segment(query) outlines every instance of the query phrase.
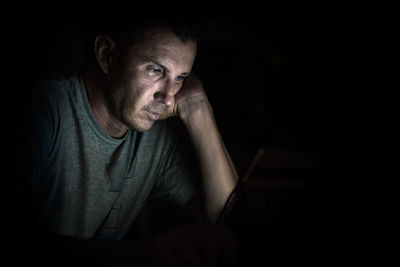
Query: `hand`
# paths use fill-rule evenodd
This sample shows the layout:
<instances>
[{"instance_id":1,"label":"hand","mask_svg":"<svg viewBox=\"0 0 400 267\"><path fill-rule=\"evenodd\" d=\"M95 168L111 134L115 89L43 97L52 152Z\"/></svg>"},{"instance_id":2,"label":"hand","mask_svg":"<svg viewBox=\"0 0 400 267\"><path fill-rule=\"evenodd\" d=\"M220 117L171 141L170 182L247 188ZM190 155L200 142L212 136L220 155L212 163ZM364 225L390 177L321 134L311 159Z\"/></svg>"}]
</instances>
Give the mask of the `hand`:
<instances>
[{"instance_id":1,"label":"hand","mask_svg":"<svg viewBox=\"0 0 400 267\"><path fill-rule=\"evenodd\" d=\"M196 74L192 73L191 75L186 78L182 87L179 91L175 96L175 100L173 105L171 106L161 115L160 119L165 119L174 116L180 116L181 118L195 109L200 105L209 102L203 88L203 86L200 80Z\"/></svg>"}]
</instances>

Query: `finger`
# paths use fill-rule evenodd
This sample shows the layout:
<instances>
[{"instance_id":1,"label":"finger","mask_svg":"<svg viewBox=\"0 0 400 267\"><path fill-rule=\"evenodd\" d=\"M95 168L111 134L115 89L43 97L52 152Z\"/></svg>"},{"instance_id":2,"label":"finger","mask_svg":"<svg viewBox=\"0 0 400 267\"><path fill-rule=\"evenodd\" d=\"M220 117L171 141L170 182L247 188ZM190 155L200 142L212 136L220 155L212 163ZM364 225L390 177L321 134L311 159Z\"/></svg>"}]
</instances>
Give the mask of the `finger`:
<instances>
[{"instance_id":1,"label":"finger","mask_svg":"<svg viewBox=\"0 0 400 267\"><path fill-rule=\"evenodd\" d=\"M170 117L176 116L177 114L175 112L176 108L175 107L175 103L173 106L166 108L168 109L164 111L161 115L159 119L162 120L166 119Z\"/></svg>"}]
</instances>

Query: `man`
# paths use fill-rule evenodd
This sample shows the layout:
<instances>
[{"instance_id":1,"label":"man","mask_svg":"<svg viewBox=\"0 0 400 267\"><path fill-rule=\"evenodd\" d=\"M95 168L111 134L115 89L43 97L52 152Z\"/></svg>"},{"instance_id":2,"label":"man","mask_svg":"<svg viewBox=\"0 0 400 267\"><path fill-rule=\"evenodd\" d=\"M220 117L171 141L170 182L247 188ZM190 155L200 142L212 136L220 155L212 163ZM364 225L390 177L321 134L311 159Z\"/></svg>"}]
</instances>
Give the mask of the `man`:
<instances>
[{"instance_id":1,"label":"man","mask_svg":"<svg viewBox=\"0 0 400 267\"><path fill-rule=\"evenodd\" d=\"M127 258L142 263L147 260L141 260L146 253L156 253L161 260L173 265L186 257L184 266L188 266L217 248L219 243L225 244L230 238L225 229L209 228L178 230L176 235L183 240L181 247L191 242L202 242L202 252L195 251L193 255L182 250L177 261L173 256L163 257L163 250L173 251L174 245L169 241L177 239L168 233L152 241L151 245L142 247L134 244L114 247L114 242L124 239L145 201L150 198L164 198L180 205L187 203L193 195L197 183L196 174L200 176L203 208L209 221L215 223L237 180L237 174L216 126L212 110L200 80L191 70L196 57L197 43L187 30L178 27L175 20L153 17L145 21L137 20L119 25L118 31L105 31L94 38L94 64L89 64L82 74L41 83L33 92L24 129L23 155L25 164L23 175L31 198L27 204L32 213L33 223L40 233L49 233L52 244L60 244L61 250L79 249L79 256L92 257L123 261ZM191 165L191 147L193 149L199 172ZM92 243L87 240L104 240L100 243ZM113 256L106 256L111 251L115 252Z\"/></svg>"}]
</instances>

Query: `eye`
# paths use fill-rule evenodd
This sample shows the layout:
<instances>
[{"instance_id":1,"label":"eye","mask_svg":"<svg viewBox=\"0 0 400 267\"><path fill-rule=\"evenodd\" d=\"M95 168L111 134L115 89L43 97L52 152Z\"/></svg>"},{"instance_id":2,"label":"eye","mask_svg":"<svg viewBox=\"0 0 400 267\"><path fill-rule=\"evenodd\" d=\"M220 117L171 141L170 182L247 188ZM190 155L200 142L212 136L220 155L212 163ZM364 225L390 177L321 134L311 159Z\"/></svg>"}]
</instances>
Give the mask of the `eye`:
<instances>
[{"instance_id":1,"label":"eye","mask_svg":"<svg viewBox=\"0 0 400 267\"><path fill-rule=\"evenodd\" d=\"M180 75L176 77L176 81L184 81L186 77L187 76Z\"/></svg>"},{"instance_id":2,"label":"eye","mask_svg":"<svg viewBox=\"0 0 400 267\"><path fill-rule=\"evenodd\" d=\"M150 76L158 76L163 74L163 69L160 67L153 65L146 67L146 69L147 71Z\"/></svg>"}]
</instances>

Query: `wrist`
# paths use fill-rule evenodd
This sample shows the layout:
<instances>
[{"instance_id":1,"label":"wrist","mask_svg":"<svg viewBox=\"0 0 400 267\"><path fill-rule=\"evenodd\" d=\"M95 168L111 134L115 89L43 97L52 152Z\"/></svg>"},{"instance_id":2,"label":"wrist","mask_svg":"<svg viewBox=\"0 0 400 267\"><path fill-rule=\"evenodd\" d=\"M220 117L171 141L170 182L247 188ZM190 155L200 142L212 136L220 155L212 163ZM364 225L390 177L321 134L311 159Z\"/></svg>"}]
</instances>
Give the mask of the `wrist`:
<instances>
[{"instance_id":1,"label":"wrist","mask_svg":"<svg viewBox=\"0 0 400 267\"><path fill-rule=\"evenodd\" d=\"M178 116L182 119L184 123L190 123L194 121L198 121L200 119L205 118L209 115L213 116L212 108L207 98L202 97L201 99L195 99L197 100L189 104L184 104L180 106L179 107L178 112Z\"/></svg>"}]
</instances>

